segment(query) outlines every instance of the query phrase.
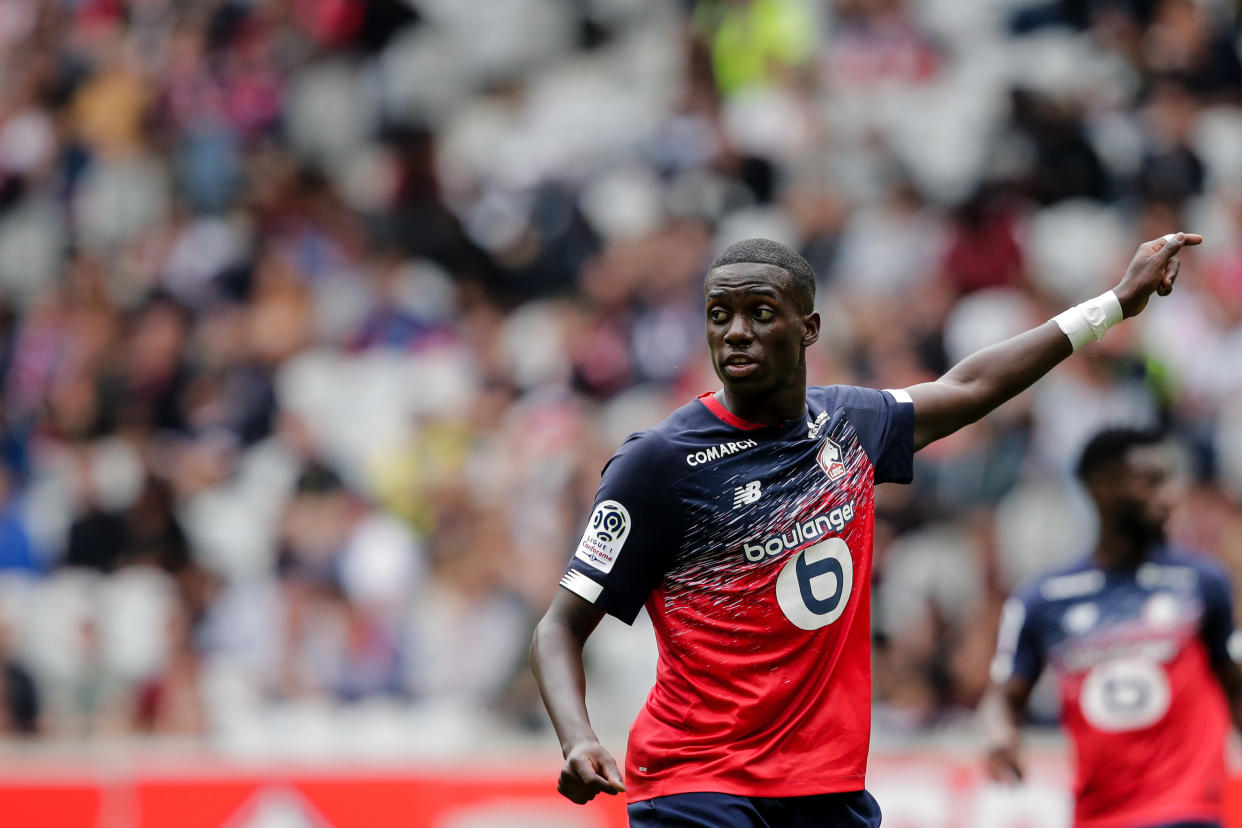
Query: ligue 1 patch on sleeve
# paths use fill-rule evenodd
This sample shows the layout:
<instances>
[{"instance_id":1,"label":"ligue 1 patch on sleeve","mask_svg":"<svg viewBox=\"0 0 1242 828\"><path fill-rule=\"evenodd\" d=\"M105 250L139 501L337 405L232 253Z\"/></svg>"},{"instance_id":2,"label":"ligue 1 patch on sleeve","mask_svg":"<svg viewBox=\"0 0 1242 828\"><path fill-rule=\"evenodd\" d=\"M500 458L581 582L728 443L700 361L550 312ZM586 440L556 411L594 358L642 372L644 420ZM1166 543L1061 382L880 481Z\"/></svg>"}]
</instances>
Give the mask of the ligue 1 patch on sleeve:
<instances>
[{"instance_id":1,"label":"ligue 1 patch on sleeve","mask_svg":"<svg viewBox=\"0 0 1242 828\"><path fill-rule=\"evenodd\" d=\"M595 507L576 552L576 557L605 573L610 572L631 528L631 520L627 509L619 502L612 500L604 500Z\"/></svg>"}]
</instances>

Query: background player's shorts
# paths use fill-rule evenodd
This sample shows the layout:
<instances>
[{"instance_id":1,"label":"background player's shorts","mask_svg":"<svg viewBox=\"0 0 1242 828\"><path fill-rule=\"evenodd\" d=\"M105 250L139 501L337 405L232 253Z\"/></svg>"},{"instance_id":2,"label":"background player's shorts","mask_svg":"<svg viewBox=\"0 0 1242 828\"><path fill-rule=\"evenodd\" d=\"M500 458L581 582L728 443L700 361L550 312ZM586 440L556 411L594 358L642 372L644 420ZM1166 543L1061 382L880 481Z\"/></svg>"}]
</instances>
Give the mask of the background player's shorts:
<instances>
[{"instance_id":1,"label":"background player's shorts","mask_svg":"<svg viewBox=\"0 0 1242 828\"><path fill-rule=\"evenodd\" d=\"M628 811L631 828L878 828L881 821L880 807L866 790L813 796L774 798L750 797L713 793L692 793L658 797L628 805Z\"/></svg>"}]
</instances>

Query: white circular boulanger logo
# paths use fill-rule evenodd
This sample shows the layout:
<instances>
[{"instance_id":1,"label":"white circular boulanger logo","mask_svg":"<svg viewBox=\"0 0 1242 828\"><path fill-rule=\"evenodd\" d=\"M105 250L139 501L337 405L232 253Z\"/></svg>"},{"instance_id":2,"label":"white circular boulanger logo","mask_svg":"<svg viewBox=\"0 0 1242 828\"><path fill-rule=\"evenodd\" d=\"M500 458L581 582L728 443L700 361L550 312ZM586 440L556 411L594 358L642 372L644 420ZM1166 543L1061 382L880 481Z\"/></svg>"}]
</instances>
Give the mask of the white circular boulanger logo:
<instances>
[{"instance_id":1,"label":"white circular boulanger logo","mask_svg":"<svg viewBox=\"0 0 1242 828\"><path fill-rule=\"evenodd\" d=\"M1109 732L1131 731L1145 728L1158 722L1169 709L1170 691L1167 676L1162 664L1145 658L1129 658L1099 663L1087 673L1082 686L1080 704L1085 720L1098 730Z\"/></svg>"},{"instance_id":2,"label":"white circular boulanger logo","mask_svg":"<svg viewBox=\"0 0 1242 828\"><path fill-rule=\"evenodd\" d=\"M832 537L811 546L794 555L784 566L778 575L775 588L778 604L786 616L795 626L808 631L818 629L835 622L844 612L852 592L853 580L853 565L851 552L846 542L838 537Z\"/></svg>"}]
</instances>

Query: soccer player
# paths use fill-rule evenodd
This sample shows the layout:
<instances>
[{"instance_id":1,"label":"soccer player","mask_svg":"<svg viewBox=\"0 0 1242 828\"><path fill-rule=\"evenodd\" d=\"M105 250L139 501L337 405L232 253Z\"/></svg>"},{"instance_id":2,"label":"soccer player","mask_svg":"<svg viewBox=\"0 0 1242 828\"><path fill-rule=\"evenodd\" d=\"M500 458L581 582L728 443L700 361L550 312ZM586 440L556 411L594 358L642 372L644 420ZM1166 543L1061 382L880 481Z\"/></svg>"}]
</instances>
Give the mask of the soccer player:
<instances>
[{"instance_id":1,"label":"soccer player","mask_svg":"<svg viewBox=\"0 0 1242 828\"><path fill-rule=\"evenodd\" d=\"M558 790L575 803L628 790L629 818L633 827L727 828L879 825L879 809L864 787L870 728L870 604L875 483L910 480L914 451L976 420L1024 389L1079 347L1144 308L1152 293L1168 294L1178 273L1177 251L1203 238L1179 232L1141 245L1116 288L1024 333L969 356L936 381L892 392L845 386L807 387L805 351L817 342L821 318L814 311L815 276L806 261L785 246L759 238L731 245L711 264L705 279L707 344L722 389L696 398L654 428L629 437L606 466L586 528L550 607L536 628L531 645L532 665L564 754ZM582 647L606 612L630 624L644 604L652 620L659 653L656 682L630 733L624 778L590 726L586 705Z\"/></svg>"},{"instance_id":2,"label":"soccer player","mask_svg":"<svg viewBox=\"0 0 1242 828\"><path fill-rule=\"evenodd\" d=\"M1233 626L1229 583L1219 567L1167 544L1163 528L1172 508L1168 449L1154 432L1118 428L1100 432L1084 448L1077 471L1097 510L1100 530L1093 551L1080 563L1041 578L1005 606L993 672L994 685L981 708L989 738L988 771L998 781L1021 779L1018 725L1035 681L1047 663L1060 678L1063 721L1077 749L1076 828L1211 828L1220 825L1225 778L1224 755L1230 720L1242 722L1242 675L1228 648Z\"/></svg>"}]
</instances>

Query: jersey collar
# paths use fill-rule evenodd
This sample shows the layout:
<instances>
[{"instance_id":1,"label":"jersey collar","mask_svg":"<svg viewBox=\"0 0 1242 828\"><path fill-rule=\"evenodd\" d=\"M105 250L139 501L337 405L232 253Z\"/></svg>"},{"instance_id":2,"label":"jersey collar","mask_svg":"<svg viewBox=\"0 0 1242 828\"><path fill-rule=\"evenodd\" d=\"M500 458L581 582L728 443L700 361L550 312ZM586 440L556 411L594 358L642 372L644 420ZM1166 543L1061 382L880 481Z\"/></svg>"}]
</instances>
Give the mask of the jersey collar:
<instances>
[{"instance_id":1,"label":"jersey collar","mask_svg":"<svg viewBox=\"0 0 1242 828\"><path fill-rule=\"evenodd\" d=\"M698 400L719 419L729 425L742 430L754 430L766 427L761 424L757 424L739 417L728 410L715 396L715 392L708 391L698 396Z\"/></svg>"}]
</instances>

